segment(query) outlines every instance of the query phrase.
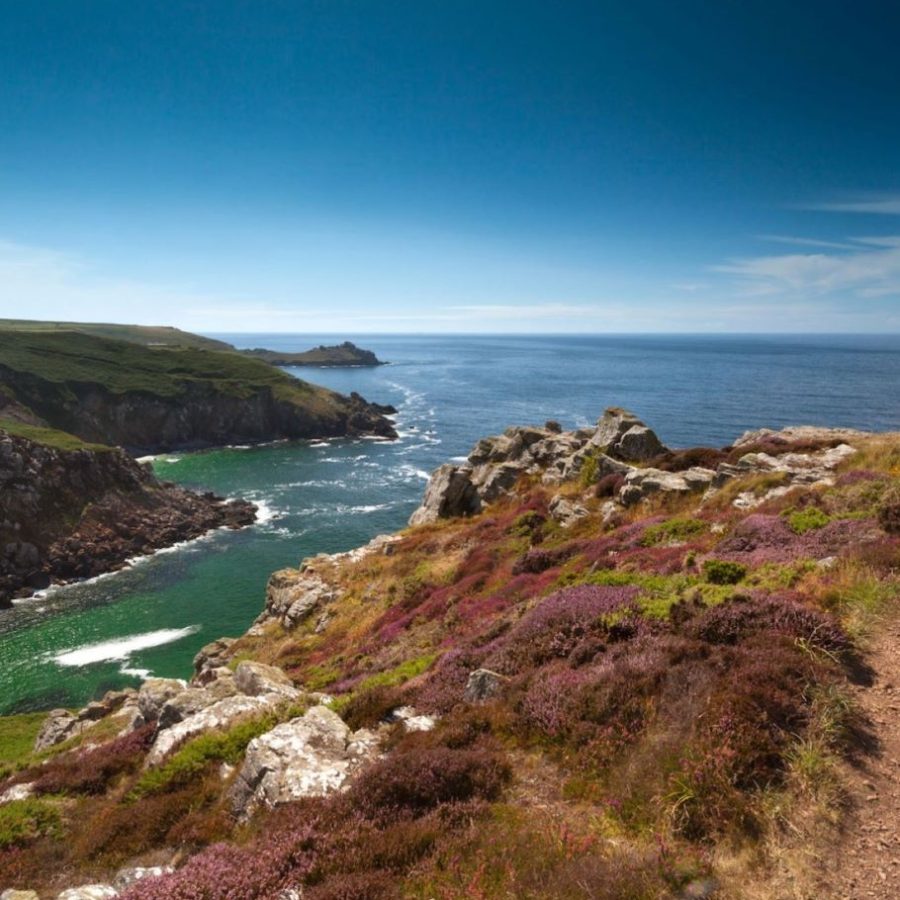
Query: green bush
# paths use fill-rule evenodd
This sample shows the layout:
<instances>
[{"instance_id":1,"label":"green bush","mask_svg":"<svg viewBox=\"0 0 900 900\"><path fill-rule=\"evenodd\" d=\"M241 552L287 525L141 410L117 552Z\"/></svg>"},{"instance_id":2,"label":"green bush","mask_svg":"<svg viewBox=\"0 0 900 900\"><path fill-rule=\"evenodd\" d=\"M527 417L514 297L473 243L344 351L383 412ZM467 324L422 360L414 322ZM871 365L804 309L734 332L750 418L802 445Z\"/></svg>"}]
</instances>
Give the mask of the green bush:
<instances>
[{"instance_id":1,"label":"green bush","mask_svg":"<svg viewBox=\"0 0 900 900\"><path fill-rule=\"evenodd\" d=\"M642 545L651 546L663 543L685 541L697 536L707 530L707 524L701 520L688 518L675 518L664 522L650 526L645 530L641 540Z\"/></svg>"},{"instance_id":2,"label":"green bush","mask_svg":"<svg viewBox=\"0 0 900 900\"><path fill-rule=\"evenodd\" d=\"M47 802L29 798L10 802L0 806L0 849L22 845L43 835L58 832L60 824L60 816L58 810Z\"/></svg>"},{"instance_id":3,"label":"green bush","mask_svg":"<svg viewBox=\"0 0 900 900\"><path fill-rule=\"evenodd\" d=\"M745 565L731 561L711 559L704 562L703 569L706 580L712 584L723 585L731 585L739 583L746 575L748 570Z\"/></svg>"},{"instance_id":4,"label":"green bush","mask_svg":"<svg viewBox=\"0 0 900 900\"><path fill-rule=\"evenodd\" d=\"M818 529L828 524L832 520L825 512L816 507L806 507L806 508L786 511L785 515L788 525L794 533L800 535L812 530Z\"/></svg>"}]
</instances>

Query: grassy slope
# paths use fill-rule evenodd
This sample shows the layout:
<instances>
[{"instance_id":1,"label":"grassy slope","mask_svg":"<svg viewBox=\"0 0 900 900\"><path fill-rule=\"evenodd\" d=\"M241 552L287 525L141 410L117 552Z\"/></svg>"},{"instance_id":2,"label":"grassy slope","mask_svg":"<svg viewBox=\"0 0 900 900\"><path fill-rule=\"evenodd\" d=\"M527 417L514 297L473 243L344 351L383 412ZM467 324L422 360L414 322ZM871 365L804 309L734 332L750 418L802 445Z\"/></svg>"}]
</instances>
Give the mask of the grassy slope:
<instances>
[{"instance_id":1,"label":"grassy slope","mask_svg":"<svg viewBox=\"0 0 900 900\"><path fill-rule=\"evenodd\" d=\"M72 331L30 331L14 329L0 331L0 365L56 383L96 383L117 394L135 391L162 397L175 397L182 393L184 384L191 381L208 383L218 391L240 397L249 397L258 390L268 387L279 399L301 403L327 398L331 392L296 379L262 362L230 352L190 348L179 349L148 347L126 341L103 338Z\"/></svg>"},{"instance_id":2,"label":"grassy slope","mask_svg":"<svg viewBox=\"0 0 900 900\"><path fill-rule=\"evenodd\" d=\"M95 336L152 346L183 347L225 351L234 349L230 344L183 331L169 326L144 326L103 323L54 322L30 320L0 319L0 329L33 332L77 332Z\"/></svg>"},{"instance_id":3,"label":"grassy slope","mask_svg":"<svg viewBox=\"0 0 900 900\"><path fill-rule=\"evenodd\" d=\"M30 441L59 450L68 451L80 450L107 451L114 449L106 445L86 442L75 436L61 430L25 424L0 417L0 431L24 438Z\"/></svg>"},{"instance_id":4,"label":"grassy slope","mask_svg":"<svg viewBox=\"0 0 900 900\"><path fill-rule=\"evenodd\" d=\"M900 583L900 442L900 435L869 440L831 488L797 489L748 513L730 505L739 490L760 486L754 476L730 485L711 503L659 497L605 528L595 514L564 531L546 515L551 491L534 482L474 519L446 521L408 531L390 554L374 554L357 563L317 561L315 571L339 589L326 629L317 632L318 615L288 634L276 625L233 646L233 653L280 665L300 684L337 695L336 707L353 727L375 724L386 711L405 702L443 715L430 735L390 735L388 758L350 790L348 808L339 796L258 817L249 829L234 829L216 758L131 806L127 798L140 775L111 776L104 794L78 788L93 761L73 762L66 774L79 814L63 823L75 840L46 837L0 866L26 865L38 880L43 858L92 876L101 876L131 855L177 844L190 853L224 838L250 844L249 856L220 850L183 876L183 890L171 888L167 900L235 879L258 885L313 855L309 898L348 896L446 898L654 898L682 896L686 882L711 875L721 882L721 898L818 895L804 891L805 865L826 847L845 813L840 761L869 747L848 686L864 667L866 639L895 608ZM715 583L702 561L729 555L734 539L753 522L780 536L770 559L751 557L748 537L735 584ZM479 665L500 669L510 678L498 699L480 707L459 702L468 672ZM631 610L567 618L580 604L625 590ZM596 511L602 502L576 483L562 489ZM787 871L790 894L766 880Z\"/></svg>"}]
</instances>

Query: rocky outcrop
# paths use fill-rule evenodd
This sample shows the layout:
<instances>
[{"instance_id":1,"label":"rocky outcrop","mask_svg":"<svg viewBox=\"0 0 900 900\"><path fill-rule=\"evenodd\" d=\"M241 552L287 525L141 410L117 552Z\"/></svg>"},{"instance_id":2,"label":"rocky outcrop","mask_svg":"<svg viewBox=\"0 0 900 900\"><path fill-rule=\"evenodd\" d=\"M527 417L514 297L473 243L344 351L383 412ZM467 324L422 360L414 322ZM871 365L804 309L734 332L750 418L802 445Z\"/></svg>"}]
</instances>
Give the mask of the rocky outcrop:
<instances>
[{"instance_id":1,"label":"rocky outcrop","mask_svg":"<svg viewBox=\"0 0 900 900\"><path fill-rule=\"evenodd\" d=\"M590 441L591 445L598 448L607 455L617 459L639 462L650 460L664 453L666 449L653 431L631 412L617 407L607 409Z\"/></svg>"},{"instance_id":2,"label":"rocky outcrop","mask_svg":"<svg viewBox=\"0 0 900 900\"><path fill-rule=\"evenodd\" d=\"M338 598L337 589L320 573L341 561L354 562L374 553L391 553L393 544L401 539L395 535L378 535L366 545L347 552L334 554L322 554L306 559L299 568L279 570L271 576L267 586L265 608L250 630L250 634L257 633L271 622L279 622L285 629L292 630L316 614L316 631L322 631L327 625L329 616L326 608Z\"/></svg>"},{"instance_id":3,"label":"rocky outcrop","mask_svg":"<svg viewBox=\"0 0 900 900\"><path fill-rule=\"evenodd\" d=\"M120 691L107 692L101 700L89 703L86 707L75 713L65 709L56 709L49 712L36 738L34 748L36 752L40 752L86 732L101 720L113 714L125 716L137 714L138 694L133 688L127 688Z\"/></svg>"},{"instance_id":4,"label":"rocky outcrop","mask_svg":"<svg viewBox=\"0 0 900 900\"><path fill-rule=\"evenodd\" d=\"M512 491L523 475L539 475L546 484L555 484L590 475L586 480L592 482L608 474L626 474L634 468L628 464L654 458L666 450L653 431L632 413L616 408L609 408L594 428L563 432L554 421L542 427L511 427L499 436L481 439L462 465L445 464L439 467L430 477L422 504L411 516L410 525L419 525L445 518L476 514L487 504Z\"/></svg>"},{"instance_id":5,"label":"rocky outcrop","mask_svg":"<svg viewBox=\"0 0 900 900\"><path fill-rule=\"evenodd\" d=\"M219 527L241 528L255 521L255 506L243 501L226 501L211 494L199 494L156 480L151 471L120 450L108 448L63 449L0 430L0 605L16 596L26 596L53 583L88 578L123 567L129 559L193 538Z\"/></svg>"},{"instance_id":6,"label":"rocky outcrop","mask_svg":"<svg viewBox=\"0 0 900 900\"><path fill-rule=\"evenodd\" d=\"M625 483L618 495L619 501L626 506L632 505L653 494L662 493L692 493L705 491L716 479L716 471L698 467L693 467L681 472L668 472L652 468L635 469L625 474Z\"/></svg>"},{"instance_id":7,"label":"rocky outcrop","mask_svg":"<svg viewBox=\"0 0 900 900\"><path fill-rule=\"evenodd\" d=\"M232 807L235 814L244 817L260 804L273 806L308 796L320 796L343 788L351 774L364 762L376 753L377 739L374 733L365 729L352 732L339 716L325 706L320 705L312 708L302 716L277 726L248 744L244 761L232 791Z\"/></svg>"}]
</instances>

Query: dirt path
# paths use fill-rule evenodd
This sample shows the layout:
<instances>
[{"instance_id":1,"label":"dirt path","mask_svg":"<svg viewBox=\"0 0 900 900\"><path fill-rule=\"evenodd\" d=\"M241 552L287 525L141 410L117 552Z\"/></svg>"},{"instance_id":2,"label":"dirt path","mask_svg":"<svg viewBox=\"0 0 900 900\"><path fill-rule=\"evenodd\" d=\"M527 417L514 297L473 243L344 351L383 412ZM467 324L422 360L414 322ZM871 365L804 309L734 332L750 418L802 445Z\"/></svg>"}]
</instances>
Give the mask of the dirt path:
<instances>
[{"instance_id":1,"label":"dirt path","mask_svg":"<svg viewBox=\"0 0 900 900\"><path fill-rule=\"evenodd\" d=\"M858 689L858 702L870 720L880 748L850 778L856 805L846 832L846 836L828 867L831 871L822 887L822 896L836 900L857 900L862 897L880 900L897 900L900 896L900 622L894 620L875 641L868 661L876 674L873 686Z\"/></svg>"}]
</instances>

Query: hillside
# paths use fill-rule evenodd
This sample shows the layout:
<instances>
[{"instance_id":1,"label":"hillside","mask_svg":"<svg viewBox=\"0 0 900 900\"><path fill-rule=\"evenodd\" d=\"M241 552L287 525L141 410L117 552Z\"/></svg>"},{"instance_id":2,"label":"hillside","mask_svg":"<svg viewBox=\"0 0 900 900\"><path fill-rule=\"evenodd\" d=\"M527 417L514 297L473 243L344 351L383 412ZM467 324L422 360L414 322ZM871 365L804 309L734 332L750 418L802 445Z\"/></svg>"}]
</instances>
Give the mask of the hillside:
<instances>
[{"instance_id":1,"label":"hillside","mask_svg":"<svg viewBox=\"0 0 900 900\"><path fill-rule=\"evenodd\" d=\"M900 583L900 436L815 428L749 432L729 447L670 450L636 416L610 409L593 429L516 428L478 443L466 462L437 469L410 528L349 553L317 556L272 576L260 617L245 635L206 646L190 684L151 678L136 692L113 693L80 713L56 711L42 724L24 716L0 721L0 753L9 776L0 785L0 883L52 896L68 885L103 882L126 900L408 898L838 898L861 872L876 873L861 896L894 897L893 871L878 877L874 851L856 874L846 852L859 821L879 835L889 806L870 812L869 767L893 706L868 699L896 679L896 661L882 651L881 637L896 629Z\"/></svg>"},{"instance_id":2,"label":"hillside","mask_svg":"<svg viewBox=\"0 0 900 900\"><path fill-rule=\"evenodd\" d=\"M341 344L328 346L322 345L306 351L298 352L284 352L258 348L239 351L248 356L262 360L276 366L320 366L333 367L376 366L385 364L372 352L358 347L350 341L346 341Z\"/></svg>"},{"instance_id":3,"label":"hillside","mask_svg":"<svg viewBox=\"0 0 900 900\"><path fill-rule=\"evenodd\" d=\"M137 343L146 346L157 346L173 348L189 348L227 351L235 349L228 343L194 334L169 326L143 326L107 323L56 322L32 320L0 319L0 331L51 332L77 332L94 336Z\"/></svg>"},{"instance_id":4,"label":"hillside","mask_svg":"<svg viewBox=\"0 0 900 900\"><path fill-rule=\"evenodd\" d=\"M155 347L71 331L45 329L34 331L17 328L0 330L0 418L55 428L91 442L120 445L137 453L289 438L305 438L365 434L395 436L381 409L356 396L348 397L294 378L265 363L233 352L185 347Z\"/></svg>"}]
</instances>

